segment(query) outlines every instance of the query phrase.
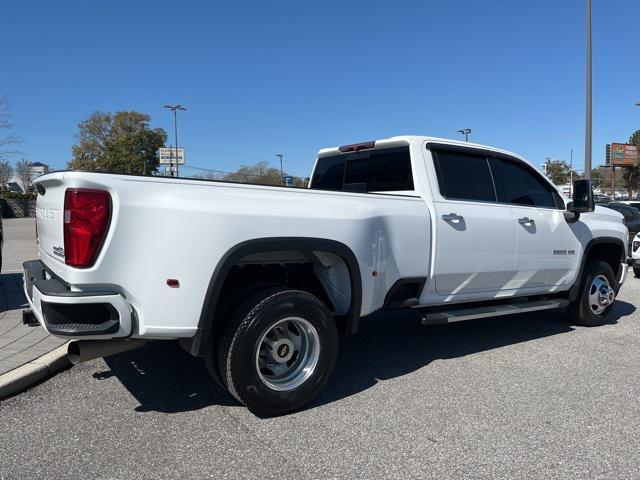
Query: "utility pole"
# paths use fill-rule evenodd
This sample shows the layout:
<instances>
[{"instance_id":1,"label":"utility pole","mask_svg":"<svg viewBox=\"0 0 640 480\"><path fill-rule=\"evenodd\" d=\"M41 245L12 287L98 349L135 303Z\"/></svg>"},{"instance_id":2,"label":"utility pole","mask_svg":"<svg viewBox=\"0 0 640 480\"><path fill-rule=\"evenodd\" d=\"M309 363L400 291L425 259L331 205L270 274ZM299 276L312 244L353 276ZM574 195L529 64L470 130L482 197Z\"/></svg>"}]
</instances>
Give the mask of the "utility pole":
<instances>
[{"instance_id":1,"label":"utility pole","mask_svg":"<svg viewBox=\"0 0 640 480\"><path fill-rule=\"evenodd\" d=\"M611 200L615 202L615 167L612 158L611 165Z\"/></svg>"},{"instance_id":2,"label":"utility pole","mask_svg":"<svg viewBox=\"0 0 640 480\"><path fill-rule=\"evenodd\" d=\"M281 153L278 154L275 154L275 156L279 158L280 162L281 184L282 185L284 184L283 165L283 154Z\"/></svg>"},{"instance_id":3,"label":"utility pole","mask_svg":"<svg viewBox=\"0 0 640 480\"><path fill-rule=\"evenodd\" d=\"M174 105L164 105L164 107L172 111L174 115L174 127L175 141L176 163L176 177L180 176L179 175L178 158L178 138L177 115L177 110L186 110L188 109L178 104ZM170 149L170 164L171 176L174 176L172 160L172 152Z\"/></svg>"},{"instance_id":4,"label":"utility pole","mask_svg":"<svg viewBox=\"0 0 640 480\"><path fill-rule=\"evenodd\" d=\"M591 30L591 0L586 0L586 111L585 134L585 179L591 180L592 158L592 53Z\"/></svg>"},{"instance_id":5,"label":"utility pole","mask_svg":"<svg viewBox=\"0 0 640 480\"><path fill-rule=\"evenodd\" d=\"M465 129L458 130L457 133L459 133L465 136L465 142L468 142L468 136L471 132L471 129L467 128L463 128Z\"/></svg>"},{"instance_id":6,"label":"utility pole","mask_svg":"<svg viewBox=\"0 0 640 480\"><path fill-rule=\"evenodd\" d=\"M573 167L572 169L573 161L573 149L571 149L570 154L570 188L571 194L573 197Z\"/></svg>"},{"instance_id":7,"label":"utility pole","mask_svg":"<svg viewBox=\"0 0 640 480\"><path fill-rule=\"evenodd\" d=\"M147 164L146 153L146 149L142 148L144 149L141 149L141 153L143 158L143 175L146 176L147 172Z\"/></svg>"}]
</instances>

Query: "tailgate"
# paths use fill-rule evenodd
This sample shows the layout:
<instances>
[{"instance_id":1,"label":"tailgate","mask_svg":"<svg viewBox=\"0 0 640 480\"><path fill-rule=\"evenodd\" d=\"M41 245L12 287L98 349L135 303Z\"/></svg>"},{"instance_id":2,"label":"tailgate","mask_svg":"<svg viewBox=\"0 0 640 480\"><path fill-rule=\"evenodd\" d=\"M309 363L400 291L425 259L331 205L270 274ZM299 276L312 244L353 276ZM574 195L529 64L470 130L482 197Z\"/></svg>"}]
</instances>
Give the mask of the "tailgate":
<instances>
[{"instance_id":1,"label":"tailgate","mask_svg":"<svg viewBox=\"0 0 640 480\"><path fill-rule=\"evenodd\" d=\"M63 231L64 223L64 198L66 188L64 184L62 175L49 175L37 180L38 195L36 202L36 226L38 234L40 255L43 260L53 259L64 264L65 260L64 245L64 235Z\"/></svg>"}]
</instances>

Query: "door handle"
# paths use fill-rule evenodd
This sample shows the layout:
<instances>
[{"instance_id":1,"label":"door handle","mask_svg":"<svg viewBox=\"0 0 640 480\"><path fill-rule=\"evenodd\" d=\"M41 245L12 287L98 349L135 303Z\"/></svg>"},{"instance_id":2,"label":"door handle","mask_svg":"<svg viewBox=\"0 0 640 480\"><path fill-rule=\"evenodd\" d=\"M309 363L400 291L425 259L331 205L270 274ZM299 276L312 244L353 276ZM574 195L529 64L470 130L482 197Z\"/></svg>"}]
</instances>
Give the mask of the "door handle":
<instances>
[{"instance_id":1,"label":"door handle","mask_svg":"<svg viewBox=\"0 0 640 480\"><path fill-rule=\"evenodd\" d=\"M535 224L535 222L534 220L527 217L523 217L518 219L518 222L523 225L531 224Z\"/></svg>"},{"instance_id":2,"label":"door handle","mask_svg":"<svg viewBox=\"0 0 640 480\"><path fill-rule=\"evenodd\" d=\"M464 220L464 217L456 213L451 213L447 214L442 214L441 218L446 221L460 221Z\"/></svg>"}]
</instances>

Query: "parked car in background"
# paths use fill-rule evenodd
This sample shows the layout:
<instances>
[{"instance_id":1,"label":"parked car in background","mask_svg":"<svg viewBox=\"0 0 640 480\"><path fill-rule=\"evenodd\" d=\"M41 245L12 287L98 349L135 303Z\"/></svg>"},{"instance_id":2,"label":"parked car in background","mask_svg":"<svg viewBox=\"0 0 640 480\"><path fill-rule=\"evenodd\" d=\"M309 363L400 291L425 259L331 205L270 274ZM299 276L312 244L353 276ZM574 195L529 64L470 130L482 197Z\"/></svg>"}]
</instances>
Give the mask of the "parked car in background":
<instances>
[{"instance_id":1,"label":"parked car in background","mask_svg":"<svg viewBox=\"0 0 640 480\"><path fill-rule=\"evenodd\" d=\"M598 205L605 204L611 201L611 197L608 195L598 194L594 194L594 199L596 204Z\"/></svg>"},{"instance_id":2,"label":"parked car in background","mask_svg":"<svg viewBox=\"0 0 640 480\"><path fill-rule=\"evenodd\" d=\"M619 201L614 203L619 203L631 206L639 210L640 210L640 201L636 200L628 201Z\"/></svg>"},{"instance_id":3,"label":"parked car in background","mask_svg":"<svg viewBox=\"0 0 640 480\"><path fill-rule=\"evenodd\" d=\"M625 202L611 202L603 206L617 211L623 215L625 225L629 231L629 239L633 239L640 230L640 210L634 206L630 205ZM630 248L628 253L632 253ZM635 201L630 203L636 203ZM631 248L631 243L629 245Z\"/></svg>"},{"instance_id":4,"label":"parked car in background","mask_svg":"<svg viewBox=\"0 0 640 480\"><path fill-rule=\"evenodd\" d=\"M636 277L640 277L640 232L632 239L631 250L631 259L630 263L633 269L634 274Z\"/></svg>"}]
</instances>

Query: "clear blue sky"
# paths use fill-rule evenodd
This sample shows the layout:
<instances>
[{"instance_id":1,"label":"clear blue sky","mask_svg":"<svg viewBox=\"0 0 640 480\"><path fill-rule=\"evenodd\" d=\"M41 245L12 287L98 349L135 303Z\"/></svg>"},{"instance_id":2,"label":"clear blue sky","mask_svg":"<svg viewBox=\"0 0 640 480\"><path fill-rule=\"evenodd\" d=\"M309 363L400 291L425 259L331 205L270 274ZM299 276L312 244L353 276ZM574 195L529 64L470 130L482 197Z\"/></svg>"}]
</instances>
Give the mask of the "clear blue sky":
<instances>
[{"instance_id":1,"label":"clear blue sky","mask_svg":"<svg viewBox=\"0 0 640 480\"><path fill-rule=\"evenodd\" d=\"M472 127L471 140L514 150L538 165L548 156L568 160L571 147L576 165L584 162L584 0L496 1L350 1L204 2L96 0L28 1L5 2L1 9L2 22L0 83L11 99L16 131L24 140L23 148L28 159L62 167L69 158L77 123L94 111L138 110L152 115L152 125L166 128L173 143L171 116L161 105L175 101L190 108L180 118L180 144L186 147L188 164L231 171L241 164L266 160L276 164L275 153L285 153L285 170L303 176L310 170L317 148L400 134L422 134L458 138L457 129ZM638 62L638 24L640 3L636 0L594 0L594 164L603 161L605 143L625 140L640 124L640 66Z\"/></svg>"}]
</instances>

